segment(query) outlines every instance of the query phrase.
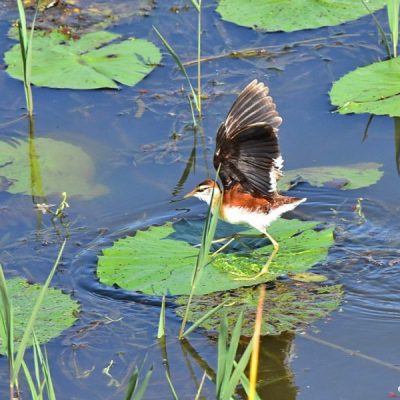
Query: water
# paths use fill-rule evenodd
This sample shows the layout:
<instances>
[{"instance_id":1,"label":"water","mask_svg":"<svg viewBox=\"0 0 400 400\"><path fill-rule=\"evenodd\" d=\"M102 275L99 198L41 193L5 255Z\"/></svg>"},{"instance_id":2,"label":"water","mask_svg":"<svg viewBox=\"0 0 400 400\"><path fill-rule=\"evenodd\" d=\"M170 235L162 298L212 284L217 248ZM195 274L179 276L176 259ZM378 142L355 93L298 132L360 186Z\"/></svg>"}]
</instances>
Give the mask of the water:
<instances>
[{"instance_id":1,"label":"water","mask_svg":"<svg viewBox=\"0 0 400 400\"><path fill-rule=\"evenodd\" d=\"M343 305L327 319L318 321L304 333L263 338L259 389L262 399L281 399L372 400L385 398L400 385L398 340L400 287L398 270L400 261L399 209L400 189L395 160L393 119L386 117L375 117L370 127L367 140L362 142L368 115L342 116L334 113L327 94L332 82L351 70L384 57L373 22L368 18L336 27L292 33L264 34L220 21L212 3L204 8L203 54L209 56L241 49L267 47L276 53L269 57L219 58L205 62L203 68L205 146L197 145L197 168L184 180L182 176L193 147L193 133L190 129L191 117L186 98L187 86L170 57L164 53L162 66L133 88L122 87L120 91L77 91L34 88L36 137L47 137L72 143L81 147L95 160L97 182L108 186L109 194L89 201L71 197L68 219L71 223L71 234L60 271L55 276L53 284L71 294L82 306L77 324L46 345L59 399L123 399L124 387L132 367L139 364L147 353L146 365L156 367L145 399L172 399L164 374L163 352L156 338L160 299L106 287L98 282L95 275L97 255L115 239L147 226L182 216L204 215L205 206L194 201L176 201L210 172L215 133L237 93L254 77L267 83L284 120L280 133L280 141L286 169L325 165L339 165L375 161L383 164L384 176L376 185L351 192L300 185L292 193L310 199L300 210L302 217L335 223L336 241L326 263L315 268L336 283L344 284L345 296ZM43 282L58 251L60 240L46 215L39 227L30 196L11 195L0 191L0 260L9 276L22 276L34 282ZM192 399L205 368L211 375L216 366L216 342L201 331L192 334L189 343L180 343L176 338L180 323L171 306L167 308L167 350L173 381L181 399ZM196 13L192 10L170 11L171 3L159 3L148 18L138 17L112 27L114 32L146 38L161 46L152 28L155 24L185 61L196 58ZM11 79L2 69L0 73L1 97L0 140L27 136L27 121L16 121L23 111L24 99L22 83ZM4 17L0 25L0 49L3 53L14 43L6 37L8 26ZM353 210L359 197L364 198L363 207L367 222L361 224ZM102 371L113 360L115 364L109 371L121 386L109 386L110 380ZM203 398L214 399L214 385L206 380ZM0 387L1 398L7 394L6 380L2 377ZM6 359L0 359L0 375L6 374ZM193 66L188 72L194 79L196 72ZM58 196L51 196L49 202L59 202ZM385 13L377 14L384 21Z\"/></svg>"}]
</instances>

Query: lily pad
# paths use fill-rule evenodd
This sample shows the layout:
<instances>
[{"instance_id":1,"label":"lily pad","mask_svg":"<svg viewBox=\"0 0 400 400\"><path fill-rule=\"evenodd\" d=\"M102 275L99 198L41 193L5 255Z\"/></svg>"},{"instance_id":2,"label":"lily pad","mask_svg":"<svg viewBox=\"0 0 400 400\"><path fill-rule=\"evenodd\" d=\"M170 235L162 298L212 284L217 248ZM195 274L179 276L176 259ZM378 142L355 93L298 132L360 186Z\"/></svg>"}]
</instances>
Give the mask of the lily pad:
<instances>
[{"instance_id":1,"label":"lily pad","mask_svg":"<svg viewBox=\"0 0 400 400\"><path fill-rule=\"evenodd\" d=\"M377 62L367 66L358 68L344 76L333 84L330 94L332 104L338 106L338 110L340 114L357 113L368 113L380 115L400 116L400 84L399 80L400 72L400 57L385 61Z\"/></svg>"},{"instance_id":2,"label":"lily pad","mask_svg":"<svg viewBox=\"0 0 400 400\"><path fill-rule=\"evenodd\" d=\"M357 19L370 13L361 1L347 0L254 0L247 1L236 0L220 0L217 10L221 15L223 19L243 26L269 31L292 31L317 28L325 26L333 26ZM364 0L370 10L374 11L381 8L386 4L386 0Z\"/></svg>"},{"instance_id":3,"label":"lily pad","mask_svg":"<svg viewBox=\"0 0 400 400\"><path fill-rule=\"evenodd\" d=\"M380 180L384 172L381 170L382 164L371 162L369 163L361 163L344 166L325 166L311 167L287 171L279 182L278 186L279 190L286 191L290 189L296 181L306 181L310 184L318 187L327 186L331 186L345 190L362 188L370 186L374 184Z\"/></svg>"},{"instance_id":4,"label":"lily pad","mask_svg":"<svg viewBox=\"0 0 400 400\"><path fill-rule=\"evenodd\" d=\"M61 332L73 325L76 320L76 316L79 311L79 304L68 295L63 293L60 289L49 288L43 302L34 327L35 333L40 343L45 343L54 338L60 335ZM20 278L7 279L7 285L14 312L14 335L16 345L21 340L33 306L39 293L41 286L37 284L31 284ZM0 338L0 353L4 353L2 344Z\"/></svg>"},{"instance_id":5,"label":"lily pad","mask_svg":"<svg viewBox=\"0 0 400 400\"><path fill-rule=\"evenodd\" d=\"M322 318L337 308L341 303L343 294L341 285L322 286L312 283L286 282L276 282L274 288L266 291L261 331L261 335L277 335L284 332L293 331L303 328L316 319ZM218 330L223 312L227 314L229 325L231 329L243 310L244 318L241 334L248 337L253 335L259 292L258 288L243 288L238 290L210 294L206 296L194 296L189 311L189 321L197 321L212 308L225 301L226 305L200 325L207 330ZM188 298L184 296L177 299L176 303L181 306L176 309L176 313L183 318Z\"/></svg>"},{"instance_id":6,"label":"lily pad","mask_svg":"<svg viewBox=\"0 0 400 400\"><path fill-rule=\"evenodd\" d=\"M86 199L91 199L104 194L108 192L107 186L94 183L95 167L91 157L79 147L68 143L47 138L39 138L34 141L35 152L32 152L32 142L17 141L15 145L0 141L0 176L6 179L8 183L4 189L11 193L37 195L38 180L40 183L42 194L52 194L66 192L70 196L78 195Z\"/></svg>"},{"instance_id":7,"label":"lily pad","mask_svg":"<svg viewBox=\"0 0 400 400\"><path fill-rule=\"evenodd\" d=\"M133 86L151 72L161 59L160 50L152 43L142 39L129 38L123 41L116 41L122 36L114 33L103 31L88 33L76 39L57 31L49 32L35 32L32 55L32 83L37 86L56 88L85 89L110 88L118 88L117 83ZM20 47L18 43L5 53L5 60L8 74L17 79L23 80L23 73L21 61Z\"/></svg>"},{"instance_id":8,"label":"lily pad","mask_svg":"<svg viewBox=\"0 0 400 400\"><path fill-rule=\"evenodd\" d=\"M199 250L192 243L201 239L197 231L199 225L183 220L174 224L170 223L160 226L153 226L146 230L136 232L135 236L119 239L109 248L103 250L103 254L99 256L97 273L101 282L107 285L117 285L122 288L157 295L169 294L176 295L190 294L192 273ZM332 228L318 229L320 223L313 221L286 220L280 219L273 224L269 232L280 244L280 250L273 260L268 273L256 279L247 279L261 270L272 250L272 245L263 240L255 244L255 240L248 242L247 247L228 248L229 253L221 253L203 270L201 278L196 288L196 294L204 294L248 286L267 281L274 281L277 277L291 273L303 272L325 259L329 248L334 242ZM224 237L218 229L216 237ZM256 233L253 231L246 231L242 233Z\"/></svg>"}]
</instances>

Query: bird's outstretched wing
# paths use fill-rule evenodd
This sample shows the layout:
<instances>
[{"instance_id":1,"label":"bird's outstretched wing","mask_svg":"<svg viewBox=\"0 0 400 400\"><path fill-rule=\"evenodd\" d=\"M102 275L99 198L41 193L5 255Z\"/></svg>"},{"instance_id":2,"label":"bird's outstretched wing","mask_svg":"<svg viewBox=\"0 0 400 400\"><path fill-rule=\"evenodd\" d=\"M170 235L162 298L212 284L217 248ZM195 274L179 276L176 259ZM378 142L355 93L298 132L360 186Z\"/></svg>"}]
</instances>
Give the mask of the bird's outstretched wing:
<instances>
[{"instance_id":1,"label":"bird's outstretched wing","mask_svg":"<svg viewBox=\"0 0 400 400\"><path fill-rule=\"evenodd\" d=\"M280 153L277 134L278 128L282 122L272 98L268 95L269 89L262 83L254 80L242 91L232 106L225 121L220 127L217 134L215 151L213 163L216 169L220 166L220 177L225 190L229 188L234 184L240 183L244 191L260 196L274 197L277 192L276 184L281 174L283 160Z\"/></svg>"}]
</instances>

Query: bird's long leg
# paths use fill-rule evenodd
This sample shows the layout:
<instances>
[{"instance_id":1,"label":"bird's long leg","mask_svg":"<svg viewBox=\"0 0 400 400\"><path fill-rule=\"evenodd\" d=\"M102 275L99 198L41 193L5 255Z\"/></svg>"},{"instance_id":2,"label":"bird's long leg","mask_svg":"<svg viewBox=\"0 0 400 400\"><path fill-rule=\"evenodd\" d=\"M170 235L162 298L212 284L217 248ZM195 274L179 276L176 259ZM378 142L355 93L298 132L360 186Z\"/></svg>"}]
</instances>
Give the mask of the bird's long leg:
<instances>
[{"instance_id":1,"label":"bird's long leg","mask_svg":"<svg viewBox=\"0 0 400 400\"><path fill-rule=\"evenodd\" d=\"M264 265L260 272L253 276L248 276L237 278L239 280L254 280L265 274L269 272L269 268L271 263L273 259L276 255L279 250L279 243L266 231L264 234L270 241L273 247L273 250L270 255L267 261Z\"/></svg>"},{"instance_id":2,"label":"bird's long leg","mask_svg":"<svg viewBox=\"0 0 400 400\"><path fill-rule=\"evenodd\" d=\"M267 232L265 232L265 236L270 240L273 246L273 250L270 255L266 263L263 267L262 270L253 278L255 279L259 277L264 274L265 274L269 272L269 267L273 259L276 255L279 250L279 243Z\"/></svg>"}]
</instances>

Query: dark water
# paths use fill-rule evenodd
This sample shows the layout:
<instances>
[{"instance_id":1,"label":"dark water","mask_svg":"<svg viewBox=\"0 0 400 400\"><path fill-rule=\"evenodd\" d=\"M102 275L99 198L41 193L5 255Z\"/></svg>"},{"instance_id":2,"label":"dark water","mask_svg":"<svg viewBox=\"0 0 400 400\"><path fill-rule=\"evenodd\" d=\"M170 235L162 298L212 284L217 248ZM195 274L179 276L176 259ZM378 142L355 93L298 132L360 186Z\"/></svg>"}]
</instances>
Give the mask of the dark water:
<instances>
[{"instance_id":1,"label":"dark water","mask_svg":"<svg viewBox=\"0 0 400 400\"><path fill-rule=\"evenodd\" d=\"M384 176L378 184L351 192L300 185L292 193L310 199L299 211L302 217L332 222L336 225L336 243L331 250L327 262L314 268L345 287L345 300L341 308L327 319L316 322L307 332L263 338L259 392L263 399L285 399L366 400L385 399L400 386L400 348L397 335L400 327L400 288L399 275L400 255L399 212L400 188L395 159L394 121L388 117L374 117L366 140L362 142L368 115L342 116L334 113L327 94L332 82L356 67L368 64L384 56L374 24L368 17L345 25L295 33L260 33L220 21L212 3L204 8L203 54L209 56L240 49L263 47L275 52L269 57L221 58L206 62L202 65L204 100L204 146L198 139L196 170L183 182L182 176L193 147L190 110L186 101L187 86L170 57L165 54L161 66L133 88L123 87L119 90L77 91L34 88L36 136L66 141L82 147L96 162L96 182L109 186L109 194L89 201L71 197L68 219L71 223L70 236L61 269L54 278L53 284L71 294L82 306L77 324L46 345L59 399L123 399L126 381L133 366L138 365L147 353L146 365L156 366L145 399L171 399L162 362L166 356L156 338L160 299L104 287L95 278L97 254L114 240L140 228L176 217L204 215L205 207L195 201L175 202L187 191L206 176L210 167L215 132L236 95L250 80L256 78L268 83L284 122L280 131L281 147L287 169L324 165L342 165L360 162L378 162L383 164ZM46 216L39 225L29 196L12 195L0 191L0 260L9 276L19 275L38 282L43 282L59 249L60 239ZM205 369L211 374L216 367L216 343L200 331L191 335L189 343L180 343L176 338L180 323L172 308L167 308L167 351L174 384L181 399L192 399ZM161 47L152 28L156 25L186 61L196 58L196 13L192 10L173 13L168 9L173 3L160 2L148 18L139 17L113 27L114 32L151 39ZM27 121L18 119L24 110L23 85L0 70L0 140L27 136ZM6 36L8 25L4 20L0 25L0 49L2 53L13 44ZM359 196L364 198L363 207L367 222L360 223L353 210ZM102 371L113 360L115 364L110 371L121 386L109 386L110 380ZM206 380L203 398L214 399L214 385ZM0 398L7 395L6 379L1 378ZM6 376L6 360L0 358L0 376ZM194 79L196 72L193 66L188 72ZM59 202L57 197L50 197L48 202ZM385 13L377 14L384 21Z\"/></svg>"}]
</instances>

